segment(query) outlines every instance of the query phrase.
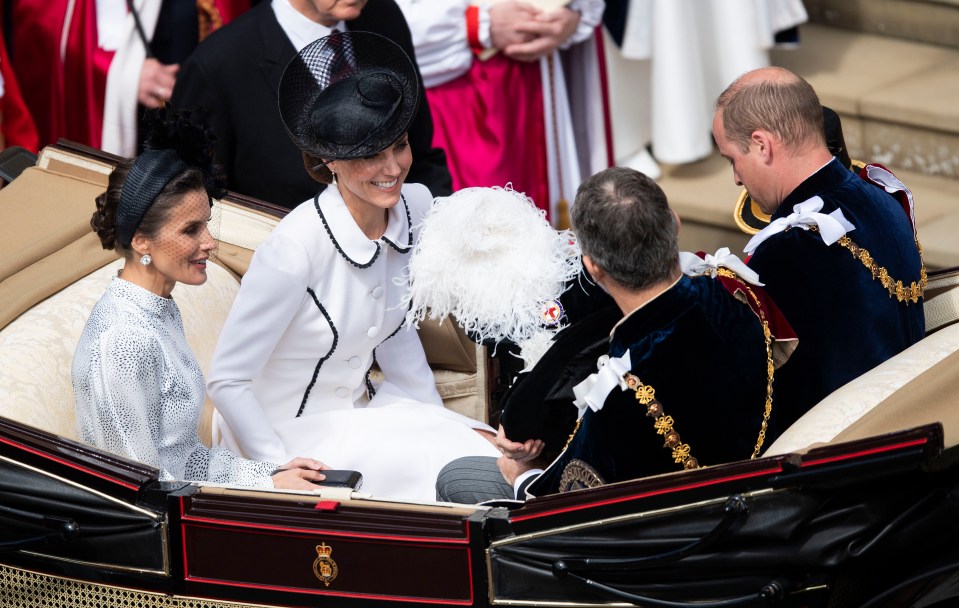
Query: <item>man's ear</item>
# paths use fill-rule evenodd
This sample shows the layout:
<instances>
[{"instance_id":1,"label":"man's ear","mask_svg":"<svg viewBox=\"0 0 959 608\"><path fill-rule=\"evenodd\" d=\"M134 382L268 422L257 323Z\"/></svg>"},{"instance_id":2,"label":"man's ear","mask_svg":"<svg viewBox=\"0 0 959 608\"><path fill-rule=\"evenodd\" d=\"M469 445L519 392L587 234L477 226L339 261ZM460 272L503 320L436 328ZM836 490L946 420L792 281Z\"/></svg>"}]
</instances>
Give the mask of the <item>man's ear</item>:
<instances>
[{"instance_id":1,"label":"man's ear","mask_svg":"<svg viewBox=\"0 0 959 608\"><path fill-rule=\"evenodd\" d=\"M772 161L773 153L773 144L779 140L770 132L762 129L758 129L751 134L750 139L751 146L758 154L761 160L767 164Z\"/></svg>"},{"instance_id":2,"label":"man's ear","mask_svg":"<svg viewBox=\"0 0 959 608\"><path fill-rule=\"evenodd\" d=\"M596 282L600 282L605 276L605 271L594 262L589 256L584 254L582 257L583 266L589 274Z\"/></svg>"},{"instance_id":3,"label":"man's ear","mask_svg":"<svg viewBox=\"0 0 959 608\"><path fill-rule=\"evenodd\" d=\"M676 211L671 209L671 211L675 219L677 237L679 233L681 228L681 221L680 217Z\"/></svg>"}]
</instances>

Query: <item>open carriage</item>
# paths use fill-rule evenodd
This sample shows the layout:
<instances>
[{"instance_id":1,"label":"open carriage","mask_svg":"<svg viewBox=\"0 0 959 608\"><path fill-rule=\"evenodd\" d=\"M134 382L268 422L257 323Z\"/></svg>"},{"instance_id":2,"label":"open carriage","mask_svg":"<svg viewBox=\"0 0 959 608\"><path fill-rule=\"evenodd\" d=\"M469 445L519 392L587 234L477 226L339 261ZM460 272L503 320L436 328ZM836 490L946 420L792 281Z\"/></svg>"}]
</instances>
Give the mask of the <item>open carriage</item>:
<instances>
[{"instance_id":1,"label":"open carriage","mask_svg":"<svg viewBox=\"0 0 959 608\"><path fill-rule=\"evenodd\" d=\"M959 455L955 387L959 374L959 313L955 313L957 271L932 274L927 297L930 337L839 391L790 429L765 457L533 499L522 505L481 506L390 501L338 488L311 493L243 489L202 483L160 482L157 470L76 442L69 360L90 310L118 266L114 253L103 251L88 225L93 198L104 189L114 158L65 144L46 149L32 166L0 193L0 605L24 607L83 606L163 607L365 605L538 606L948 606L959 598ZM256 201L230 196L219 202L218 259L203 287L181 287L174 291L193 350L205 367L250 256L283 212ZM446 405L483 421L496 417L497 366L451 323L425 324L420 331Z\"/></svg>"}]
</instances>

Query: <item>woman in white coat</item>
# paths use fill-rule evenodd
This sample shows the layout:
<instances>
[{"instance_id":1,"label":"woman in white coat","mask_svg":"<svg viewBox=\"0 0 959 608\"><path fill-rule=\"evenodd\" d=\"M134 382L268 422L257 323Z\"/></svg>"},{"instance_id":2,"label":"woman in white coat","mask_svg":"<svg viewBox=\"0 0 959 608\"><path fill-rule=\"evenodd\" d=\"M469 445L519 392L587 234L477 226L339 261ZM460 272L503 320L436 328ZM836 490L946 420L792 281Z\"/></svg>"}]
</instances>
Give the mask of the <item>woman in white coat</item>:
<instances>
[{"instance_id":1,"label":"woman in white coat","mask_svg":"<svg viewBox=\"0 0 959 608\"><path fill-rule=\"evenodd\" d=\"M288 65L279 87L280 113L313 178L333 186L295 208L257 249L215 350L208 388L217 410L214 429L222 443L246 457L268 459L291 453L314 455L333 468L358 470L365 476L363 489L379 497L432 501L436 474L449 461L465 454L498 454L486 436L490 427L444 409L416 332L404 325L405 266L417 235L417 226L433 200L425 186L404 183L412 158L405 133L417 110L418 82L411 60L391 41L367 32L334 33L305 47ZM369 377L374 362L383 372L384 382L375 387Z\"/></svg>"}]
</instances>

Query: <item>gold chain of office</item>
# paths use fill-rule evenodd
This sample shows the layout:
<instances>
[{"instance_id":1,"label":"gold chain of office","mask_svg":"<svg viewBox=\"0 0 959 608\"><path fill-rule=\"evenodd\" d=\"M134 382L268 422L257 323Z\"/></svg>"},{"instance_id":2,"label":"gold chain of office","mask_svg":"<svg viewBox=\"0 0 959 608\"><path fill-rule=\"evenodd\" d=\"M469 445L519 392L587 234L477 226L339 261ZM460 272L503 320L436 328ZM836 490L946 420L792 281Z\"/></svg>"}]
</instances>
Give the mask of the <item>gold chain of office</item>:
<instances>
[{"instance_id":1,"label":"gold chain of office","mask_svg":"<svg viewBox=\"0 0 959 608\"><path fill-rule=\"evenodd\" d=\"M654 418L653 426L658 434L664 436L664 448L672 450L672 456L675 463L682 465L684 469L695 469L700 466L697 458L693 457L691 446L683 442L680 435L675 429L675 419L666 413L661 402L655 398L655 390L652 386L645 384L634 374L628 372L623 375L625 383L633 391L637 400L647 408L647 416ZM767 378L766 397L762 422L754 450L750 458L757 458L763 446L772 410L773 385L775 369L772 348L772 334L757 296L747 284L742 283L746 292L756 305L756 310L762 324L767 358ZM732 271L721 267L716 272L722 276L739 280L738 275ZM580 427L581 417L577 422L564 447L564 452Z\"/></svg>"},{"instance_id":2,"label":"gold chain of office","mask_svg":"<svg viewBox=\"0 0 959 608\"><path fill-rule=\"evenodd\" d=\"M839 245L845 248L869 270L873 279L877 279L888 292L890 297L894 297L900 302L907 302L916 303L923 295L928 282L926 270L922 256L922 248L917 237L916 243L920 258L920 280L916 282L911 282L907 288L902 281L893 279L886 268L877 264L868 250L857 245L847 236L842 236L838 242Z\"/></svg>"},{"instance_id":3,"label":"gold chain of office","mask_svg":"<svg viewBox=\"0 0 959 608\"><path fill-rule=\"evenodd\" d=\"M878 264L867 249L859 246L849 237L844 235L836 243L849 251L853 258L859 260L866 269L870 272L873 279L878 280L883 287L888 291L890 297L895 297L899 302L916 303L923 295L928 282L927 271L924 263L922 247L917 236L915 240L920 259L920 277L918 282L912 282L907 286L900 280L893 279L886 268ZM818 232L818 227L814 226L810 227L813 232Z\"/></svg>"}]
</instances>

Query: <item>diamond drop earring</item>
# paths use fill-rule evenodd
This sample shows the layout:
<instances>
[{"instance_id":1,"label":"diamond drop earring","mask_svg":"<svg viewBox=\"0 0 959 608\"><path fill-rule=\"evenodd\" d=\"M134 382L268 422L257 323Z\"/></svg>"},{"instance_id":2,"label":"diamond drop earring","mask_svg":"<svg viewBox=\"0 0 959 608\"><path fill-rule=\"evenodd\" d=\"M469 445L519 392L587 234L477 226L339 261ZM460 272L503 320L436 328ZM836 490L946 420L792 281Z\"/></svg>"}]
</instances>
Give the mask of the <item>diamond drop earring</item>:
<instances>
[{"instance_id":1,"label":"diamond drop earring","mask_svg":"<svg viewBox=\"0 0 959 608\"><path fill-rule=\"evenodd\" d=\"M145 254L140 258L139 262L144 266L149 266L152 262L152 258L149 254Z\"/></svg>"}]
</instances>

